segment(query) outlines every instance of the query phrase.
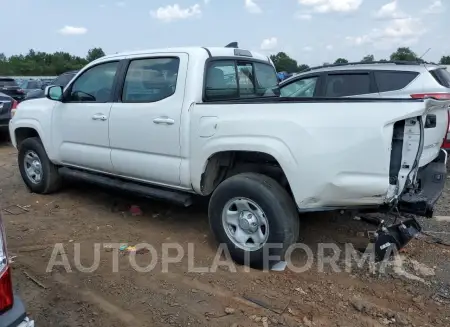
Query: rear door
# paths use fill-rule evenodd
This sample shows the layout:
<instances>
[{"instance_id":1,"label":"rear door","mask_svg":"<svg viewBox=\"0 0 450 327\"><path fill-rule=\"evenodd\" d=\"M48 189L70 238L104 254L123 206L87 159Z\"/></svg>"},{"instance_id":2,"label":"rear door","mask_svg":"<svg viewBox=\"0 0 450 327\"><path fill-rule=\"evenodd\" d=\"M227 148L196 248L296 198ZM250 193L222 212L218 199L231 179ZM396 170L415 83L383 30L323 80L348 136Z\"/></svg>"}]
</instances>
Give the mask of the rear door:
<instances>
[{"instance_id":1,"label":"rear door","mask_svg":"<svg viewBox=\"0 0 450 327\"><path fill-rule=\"evenodd\" d=\"M131 58L126 63L126 70L124 74L123 83L119 88L116 101L112 106L109 124L109 134L111 150L111 159L116 174L152 183L173 186L180 186L180 175L181 155L180 140L181 118L188 67L188 55L184 53L165 53L161 55L154 55Z\"/></svg>"}]
</instances>

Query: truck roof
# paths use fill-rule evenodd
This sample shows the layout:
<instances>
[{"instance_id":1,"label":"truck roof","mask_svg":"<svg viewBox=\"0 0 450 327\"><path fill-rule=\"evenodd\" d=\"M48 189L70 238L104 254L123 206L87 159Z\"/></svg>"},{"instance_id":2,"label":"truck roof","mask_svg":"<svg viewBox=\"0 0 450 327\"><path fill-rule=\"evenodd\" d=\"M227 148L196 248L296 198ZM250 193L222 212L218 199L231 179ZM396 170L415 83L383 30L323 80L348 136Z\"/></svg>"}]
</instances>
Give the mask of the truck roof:
<instances>
[{"instance_id":1,"label":"truck roof","mask_svg":"<svg viewBox=\"0 0 450 327\"><path fill-rule=\"evenodd\" d=\"M161 53L186 53L191 56L202 56L211 54L212 57L219 57L224 56L228 57L232 56L236 56L235 50L246 51L250 52L252 58L260 60L269 61L270 63L269 57L265 55L259 53L238 48L224 47L174 47L176 48L171 48L151 49L135 51L123 52L105 56L96 60L101 61L108 59L130 56Z\"/></svg>"}]
</instances>

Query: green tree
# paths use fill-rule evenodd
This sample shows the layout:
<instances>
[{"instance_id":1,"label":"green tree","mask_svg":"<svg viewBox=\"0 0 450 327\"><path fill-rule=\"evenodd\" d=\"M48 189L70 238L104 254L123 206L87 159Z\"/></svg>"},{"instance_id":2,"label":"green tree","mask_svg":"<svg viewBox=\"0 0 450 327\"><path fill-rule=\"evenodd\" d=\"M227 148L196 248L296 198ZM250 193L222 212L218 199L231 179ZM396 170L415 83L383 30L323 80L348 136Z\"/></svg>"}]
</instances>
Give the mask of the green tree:
<instances>
[{"instance_id":1,"label":"green tree","mask_svg":"<svg viewBox=\"0 0 450 327\"><path fill-rule=\"evenodd\" d=\"M86 60L89 62L93 61L102 57L106 55L102 49L103 48L93 48L89 50L87 55Z\"/></svg>"},{"instance_id":2,"label":"green tree","mask_svg":"<svg viewBox=\"0 0 450 327\"><path fill-rule=\"evenodd\" d=\"M443 65L450 65L450 56L444 56L440 59L439 63Z\"/></svg>"},{"instance_id":3,"label":"green tree","mask_svg":"<svg viewBox=\"0 0 450 327\"><path fill-rule=\"evenodd\" d=\"M297 72L301 72L310 68L311 67L305 64L300 64L302 65L298 65Z\"/></svg>"},{"instance_id":4,"label":"green tree","mask_svg":"<svg viewBox=\"0 0 450 327\"><path fill-rule=\"evenodd\" d=\"M347 59L343 58L338 58L335 62L335 64L347 64L349 61Z\"/></svg>"},{"instance_id":5,"label":"green tree","mask_svg":"<svg viewBox=\"0 0 450 327\"><path fill-rule=\"evenodd\" d=\"M392 61L417 61L418 59L416 54L408 47L400 47L395 52L391 54L390 59Z\"/></svg>"},{"instance_id":6,"label":"green tree","mask_svg":"<svg viewBox=\"0 0 450 327\"><path fill-rule=\"evenodd\" d=\"M374 62L375 60L374 55L372 54L368 54L370 55L366 55L361 61L362 62Z\"/></svg>"},{"instance_id":7,"label":"green tree","mask_svg":"<svg viewBox=\"0 0 450 327\"><path fill-rule=\"evenodd\" d=\"M275 55L271 55L270 57L275 66L276 70L280 72L284 71L290 73L297 72L298 68L297 61L288 56L285 52L280 52Z\"/></svg>"}]
</instances>

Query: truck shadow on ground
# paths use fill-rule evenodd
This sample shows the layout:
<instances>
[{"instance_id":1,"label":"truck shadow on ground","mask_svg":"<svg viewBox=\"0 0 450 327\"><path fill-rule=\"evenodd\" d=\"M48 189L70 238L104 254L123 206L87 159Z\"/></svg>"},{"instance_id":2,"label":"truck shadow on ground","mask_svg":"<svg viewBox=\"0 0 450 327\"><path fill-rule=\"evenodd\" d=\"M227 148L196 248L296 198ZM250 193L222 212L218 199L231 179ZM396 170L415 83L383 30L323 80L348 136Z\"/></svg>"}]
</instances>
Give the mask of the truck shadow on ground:
<instances>
[{"instance_id":1,"label":"truck shadow on ground","mask_svg":"<svg viewBox=\"0 0 450 327\"><path fill-rule=\"evenodd\" d=\"M216 251L218 244L212 235L209 228L207 199L201 197L191 206L186 208L162 201L140 197L134 194L118 190L107 189L94 185L72 181L61 191L71 198L75 198L82 201L87 206L94 205L104 211L108 211L112 213L119 213L131 224L149 223L168 230L187 231L191 234L198 233L198 238L207 244L213 255ZM298 242L310 248L314 256L317 256L318 244L333 244L342 250L347 242L352 244L355 249L365 249L368 244L367 231L376 229L375 226L356 220L350 215L333 212L325 212L323 213L311 213L298 215L301 223ZM306 256L300 251L295 251L291 258L300 264L306 260ZM131 206L139 208L138 213L132 213ZM184 239L172 239L171 241L183 243Z\"/></svg>"}]
</instances>

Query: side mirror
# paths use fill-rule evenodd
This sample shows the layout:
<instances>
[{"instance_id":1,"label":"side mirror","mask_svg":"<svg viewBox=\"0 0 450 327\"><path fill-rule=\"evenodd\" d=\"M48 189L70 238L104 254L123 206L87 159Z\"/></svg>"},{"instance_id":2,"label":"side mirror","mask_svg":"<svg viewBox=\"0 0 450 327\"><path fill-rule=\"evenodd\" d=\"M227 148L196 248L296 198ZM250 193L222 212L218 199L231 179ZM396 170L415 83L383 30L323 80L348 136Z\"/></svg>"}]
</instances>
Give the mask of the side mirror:
<instances>
[{"instance_id":1,"label":"side mirror","mask_svg":"<svg viewBox=\"0 0 450 327\"><path fill-rule=\"evenodd\" d=\"M63 93L63 88L60 86L47 86L45 89L45 95L48 99L56 101L61 101Z\"/></svg>"}]
</instances>

